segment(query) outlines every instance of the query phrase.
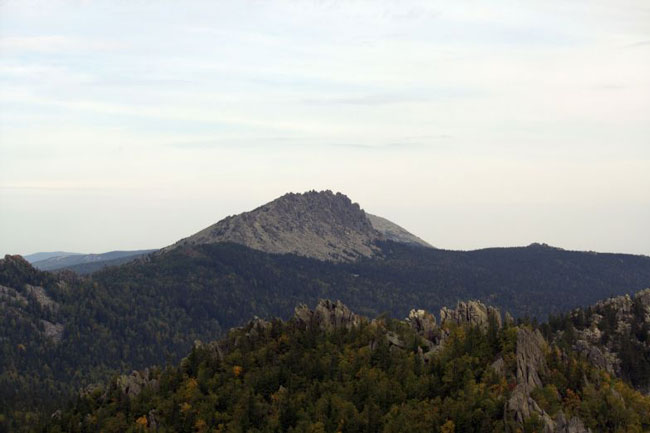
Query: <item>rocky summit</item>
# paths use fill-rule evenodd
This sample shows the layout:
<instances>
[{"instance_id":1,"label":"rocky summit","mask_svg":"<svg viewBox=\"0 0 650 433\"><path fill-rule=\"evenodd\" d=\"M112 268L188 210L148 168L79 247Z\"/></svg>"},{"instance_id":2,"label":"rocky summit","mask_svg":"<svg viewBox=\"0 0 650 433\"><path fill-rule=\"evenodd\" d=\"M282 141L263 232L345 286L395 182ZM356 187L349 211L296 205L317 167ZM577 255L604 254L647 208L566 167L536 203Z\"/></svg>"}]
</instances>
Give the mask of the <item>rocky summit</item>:
<instances>
[{"instance_id":1,"label":"rocky summit","mask_svg":"<svg viewBox=\"0 0 650 433\"><path fill-rule=\"evenodd\" d=\"M353 203L347 196L327 190L319 192L311 191L302 194L290 193L251 211L228 217L207 228L164 249L164 251L184 246L231 242L266 252L280 254L290 253L322 260L338 262L350 262L362 257L372 257L380 251L376 241L388 240L424 246L428 244L397 225L381 217L370 216L363 211L357 203Z\"/></svg>"}]
</instances>

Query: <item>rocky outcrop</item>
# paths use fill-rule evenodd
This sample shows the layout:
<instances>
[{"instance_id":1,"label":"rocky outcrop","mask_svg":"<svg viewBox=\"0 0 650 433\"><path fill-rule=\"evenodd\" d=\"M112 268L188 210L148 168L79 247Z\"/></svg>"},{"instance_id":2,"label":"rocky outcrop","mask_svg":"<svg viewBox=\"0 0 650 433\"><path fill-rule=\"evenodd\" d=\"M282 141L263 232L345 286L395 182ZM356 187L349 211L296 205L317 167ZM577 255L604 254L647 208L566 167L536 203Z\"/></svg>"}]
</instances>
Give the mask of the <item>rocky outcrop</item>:
<instances>
[{"instance_id":1,"label":"rocky outcrop","mask_svg":"<svg viewBox=\"0 0 650 433\"><path fill-rule=\"evenodd\" d=\"M412 309L405 321L420 335L431 342L438 343L440 339L440 331L437 325L435 316L432 314L423 310L418 310Z\"/></svg>"},{"instance_id":2,"label":"rocky outcrop","mask_svg":"<svg viewBox=\"0 0 650 433\"><path fill-rule=\"evenodd\" d=\"M64 325L60 323L53 323L47 320L41 319L41 323L43 326L44 332L43 330L44 335L52 340L55 344L60 342L62 340L63 336L64 329Z\"/></svg>"},{"instance_id":3,"label":"rocky outcrop","mask_svg":"<svg viewBox=\"0 0 650 433\"><path fill-rule=\"evenodd\" d=\"M547 368L545 356L548 346L544 338L538 330L532 331L527 328L519 328L517 335L516 359L517 367L517 371L516 376L518 384L525 384L533 388L543 385L539 374L545 373Z\"/></svg>"},{"instance_id":4,"label":"rocky outcrop","mask_svg":"<svg viewBox=\"0 0 650 433\"><path fill-rule=\"evenodd\" d=\"M329 191L312 191L302 194L289 193L252 211L228 217L205 229L168 247L161 249L160 253L180 247L225 242L230 242L244 245L250 248L270 253L281 254L291 253L307 257L336 262L349 262L364 257L373 257L381 251L376 242L387 239L425 246L430 246L400 227L380 217L369 217L358 205L342 194Z\"/></svg>"},{"instance_id":5,"label":"rocky outcrop","mask_svg":"<svg viewBox=\"0 0 650 433\"><path fill-rule=\"evenodd\" d=\"M561 410L554 418L544 411L531 396L531 392L536 388L544 385L541 378L547 371L546 356L548 349L548 344L538 330L533 331L527 328L523 327L518 329L517 335L516 358L516 385L506 405L506 409L512 416L516 422L522 425L530 417L534 415L538 417L544 425L543 429L544 433L586 433L591 431L585 428L581 420L575 416L568 421Z\"/></svg>"},{"instance_id":6,"label":"rocky outcrop","mask_svg":"<svg viewBox=\"0 0 650 433\"><path fill-rule=\"evenodd\" d=\"M248 322L248 324L244 327L247 331L246 335L249 337L256 337L262 335L264 331L270 328L272 324L270 322L255 316L252 320Z\"/></svg>"},{"instance_id":7,"label":"rocky outcrop","mask_svg":"<svg viewBox=\"0 0 650 433\"><path fill-rule=\"evenodd\" d=\"M588 433L592 431L585 427L581 419L575 416L567 420L564 413L560 412L555 419L555 429L552 431L559 433Z\"/></svg>"},{"instance_id":8,"label":"rocky outcrop","mask_svg":"<svg viewBox=\"0 0 650 433\"><path fill-rule=\"evenodd\" d=\"M586 357L586 359L596 367L606 371L611 374L616 375L620 373L620 361L616 355L604 347L599 347L585 340L578 340L573 346L573 348L576 352L581 354Z\"/></svg>"},{"instance_id":9,"label":"rocky outcrop","mask_svg":"<svg viewBox=\"0 0 650 433\"><path fill-rule=\"evenodd\" d=\"M639 339L640 330L650 328L650 289L645 289L632 296L628 295L613 297L599 302L587 309L577 309L570 313L576 325L573 349L584 356L594 365L610 373L618 376L622 376L622 363L617 352L620 340L636 341L639 348L648 347L648 337ZM641 390L645 393L650 390Z\"/></svg>"},{"instance_id":10,"label":"rocky outcrop","mask_svg":"<svg viewBox=\"0 0 650 433\"><path fill-rule=\"evenodd\" d=\"M294 317L297 322L303 326L319 328L326 331L342 328L350 329L359 325L366 319L361 316L357 315L351 311L340 301L333 302L329 300L320 300L313 311L303 304L296 307Z\"/></svg>"},{"instance_id":11,"label":"rocky outcrop","mask_svg":"<svg viewBox=\"0 0 650 433\"><path fill-rule=\"evenodd\" d=\"M149 369L147 368L142 371L134 371L129 375L121 375L116 380L116 384L122 392L130 398L134 397L140 394L145 387L150 387L154 390L158 390L159 384L158 379L153 378Z\"/></svg>"},{"instance_id":12,"label":"rocky outcrop","mask_svg":"<svg viewBox=\"0 0 650 433\"><path fill-rule=\"evenodd\" d=\"M441 327L448 323L453 323L457 325L478 326L485 331L488 328L490 320L494 320L495 325L500 328L502 325L502 321L500 311L496 308L484 304L478 301L470 301L466 302L458 302L456 309L453 310L443 307L440 312L441 322Z\"/></svg>"},{"instance_id":13,"label":"rocky outcrop","mask_svg":"<svg viewBox=\"0 0 650 433\"><path fill-rule=\"evenodd\" d=\"M27 308L31 298L44 310L49 310L53 313L57 312L59 308L59 304L49 297L43 287L29 285L25 284L23 293L12 288L0 285L0 306L7 309L2 312L11 312L30 322L33 330L38 333L40 333L57 345L63 339L64 328L63 324L40 318L40 314L32 312ZM48 318L56 317L56 315L49 315Z\"/></svg>"},{"instance_id":14,"label":"rocky outcrop","mask_svg":"<svg viewBox=\"0 0 650 433\"><path fill-rule=\"evenodd\" d=\"M5 302L15 302L22 306L26 306L28 302L26 298L20 293L16 290L12 288L0 285L0 303Z\"/></svg>"},{"instance_id":15,"label":"rocky outcrop","mask_svg":"<svg viewBox=\"0 0 650 433\"><path fill-rule=\"evenodd\" d=\"M517 335L516 358L516 386L512 393L510 398L507 403L508 410L512 411L515 421L522 423L532 415L535 414L544 420L545 425L552 423L550 416L543 411L530 395L533 389L542 385L540 374L546 370L545 351L547 347L545 340L538 331L532 331L526 328L519 328Z\"/></svg>"},{"instance_id":16,"label":"rocky outcrop","mask_svg":"<svg viewBox=\"0 0 650 433\"><path fill-rule=\"evenodd\" d=\"M26 284L25 289L26 293L34 297L39 305L43 308L47 308L53 311L57 311L60 305L52 299L47 293L45 289L42 287Z\"/></svg>"}]
</instances>

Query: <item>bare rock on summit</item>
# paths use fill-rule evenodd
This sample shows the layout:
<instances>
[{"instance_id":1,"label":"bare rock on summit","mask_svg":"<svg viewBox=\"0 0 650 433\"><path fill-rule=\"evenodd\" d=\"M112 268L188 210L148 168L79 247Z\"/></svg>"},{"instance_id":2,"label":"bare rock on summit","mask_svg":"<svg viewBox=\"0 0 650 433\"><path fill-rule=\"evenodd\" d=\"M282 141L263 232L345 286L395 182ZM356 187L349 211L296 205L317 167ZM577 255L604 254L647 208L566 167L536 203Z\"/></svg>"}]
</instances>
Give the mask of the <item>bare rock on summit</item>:
<instances>
[{"instance_id":1,"label":"bare rock on summit","mask_svg":"<svg viewBox=\"0 0 650 433\"><path fill-rule=\"evenodd\" d=\"M378 253L379 249L374 242L384 239L383 235L373 227L363 210L346 196L339 193L310 191L303 194L289 193L252 211L229 217L165 249L166 250L181 246L230 242L241 244L257 250L279 254L290 253L318 259L339 262L352 261L362 257L370 257Z\"/></svg>"},{"instance_id":2,"label":"bare rock on summit","mask_svg":"<svg viewBox=\"0 0 650 433\"><path fill-rule=\"evenodd\" d=\"M357 203L353 203L347 196L327 190L319 192L311 191L301 194L289 193L254 210L226 218L187 238L181 240L172 245L162 249L159 254L180 247L227 242L241 244L253 249L276 254L291 253L316 259L337 262L351 262L364 257L373 257L381 251L377 241L389 240L406 244L428 247L431 246L399 226L383 218L366 214Z\"/></svg>"}]
</instances>

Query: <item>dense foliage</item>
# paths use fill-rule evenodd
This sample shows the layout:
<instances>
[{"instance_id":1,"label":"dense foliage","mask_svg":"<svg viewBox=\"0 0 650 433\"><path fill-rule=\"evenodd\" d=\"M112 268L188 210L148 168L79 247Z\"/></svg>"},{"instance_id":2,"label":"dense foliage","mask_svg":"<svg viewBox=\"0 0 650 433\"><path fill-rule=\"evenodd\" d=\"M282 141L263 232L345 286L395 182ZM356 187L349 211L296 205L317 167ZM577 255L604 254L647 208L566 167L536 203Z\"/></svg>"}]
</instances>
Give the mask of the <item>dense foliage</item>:
<instances>
[{"instance_id":1,"label":"dense foliage","mask_svg":"<svg viewBox=\"0 0 650 433\"><path fill-rule=\"evenodd\" d=\"M619 375L636 388L650 393L650 318L646 312L647 308L640 297L636 296L631 299L621 299L621 303L627 303L631 304L629 309L615 303L602 303L583 309L577 309L567 313L550 316L548 322L542 326L547 336L559 336L558 341L566 347L573 347L578 339L592 328L596 329L599 337L596 343L600 350L612 353L618 362L616 366Z\"/></svg>"},{"instance_id":2,"label":"dense foliage","mask_svg":"<svg viewBox=\"0 0 650 433\"><path fill-rule=\"evenodd\" d=\"M533 416L518 425L505 407L516 380L516 355L517 327L496 330L493 326L485 333L477 327L452 327L443 348L432 357L423 356L428 346L404 323L383 318L351 329L342 328L329 332L314 328L305 329L295 321L284 323L277 320L267 326L254 323L233 332L218 345L197 345L179 366L153 370L151 385L135 396L128 396L117 380L82 397L53 419L44 430L51 432L140 432L155 428L160 432L389 432L472 431L476 432L541 431L541 420ZM543 376L544 386L534 390L533 396L551 417L562 411L569 416L578 416L594 431L640 431L650 429L650 399L577 358L552 346L547 356L548 372ZM499 357L506 362L502 373L490 365ZM388 344L387 334L404 343L402 348Z\"/></svg>"},{"instance_id":3,"label":"dense foliage","mask_svg":"<svg viewBox=\"0 0 650 433\"><path fill-rule=\"evenodd\" d=\"M337 264L289 255L271 255L232 244L208 245L173 251L98 272L89 277L37 272L24 262L5 260L0 266L0 284L18 292L29 301L22 304L6 296L0 296L0 313L4 319L0 328L0 426L13 429L46 411L78 388L106 379L113 373L176 362L190 349L194 340L210 341L222 336L225 330L253 316L287 318L298 303L314 304L319 298L341 299L355 311L370 317L386 312L395 317L404 317L412 307L434 311L463 299L477 298L515 314L541 317L614 294L650 286L650 257L571 252L538 245L525 248L508 248L463 252L426 249L388 242L382 245L384 257L351 263ZM44 306L25 290L25 284L43 287L57 308ZM60 343L45 334L45 321L64 326Z\"/></svg>"}]
</instances>

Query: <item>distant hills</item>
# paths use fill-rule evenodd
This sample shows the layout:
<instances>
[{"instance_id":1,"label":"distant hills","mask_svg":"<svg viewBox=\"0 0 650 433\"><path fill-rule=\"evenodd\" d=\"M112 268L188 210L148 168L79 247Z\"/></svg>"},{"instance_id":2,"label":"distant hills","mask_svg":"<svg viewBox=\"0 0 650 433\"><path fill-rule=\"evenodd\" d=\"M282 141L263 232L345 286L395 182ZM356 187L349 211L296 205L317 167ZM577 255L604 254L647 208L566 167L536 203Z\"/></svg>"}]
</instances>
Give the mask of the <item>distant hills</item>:
<instances>
[{"instance_id":1,"label":"distant hills","mask_svg":"<svg viewBox=\"0 0 650 433\"><path fill-rule=\"evenodd\" d=\"M33 264L33 263L46 260L51 258L72 256L77 255L82 255L82 253L78 253L61 251L57 251L53 252L40 252L23 256L26 260Z\"/></svg>"},{"instance_id":2,"label":"distant hills","mask_svg":"<svg viewBox=\"0 0 650 433\"><path fill-rule=\"evenodd\" d=\"M108 266L114 266L129 262L140 256L157 251L152 249L150 250L122 251L113 251L105 253L95 254L70 253L60 252L45 252L32 254L24 257L36 268L45 271L51 271L65 269L69 269L81 274L90 273Z\"/></svg>"}]
</instances>

